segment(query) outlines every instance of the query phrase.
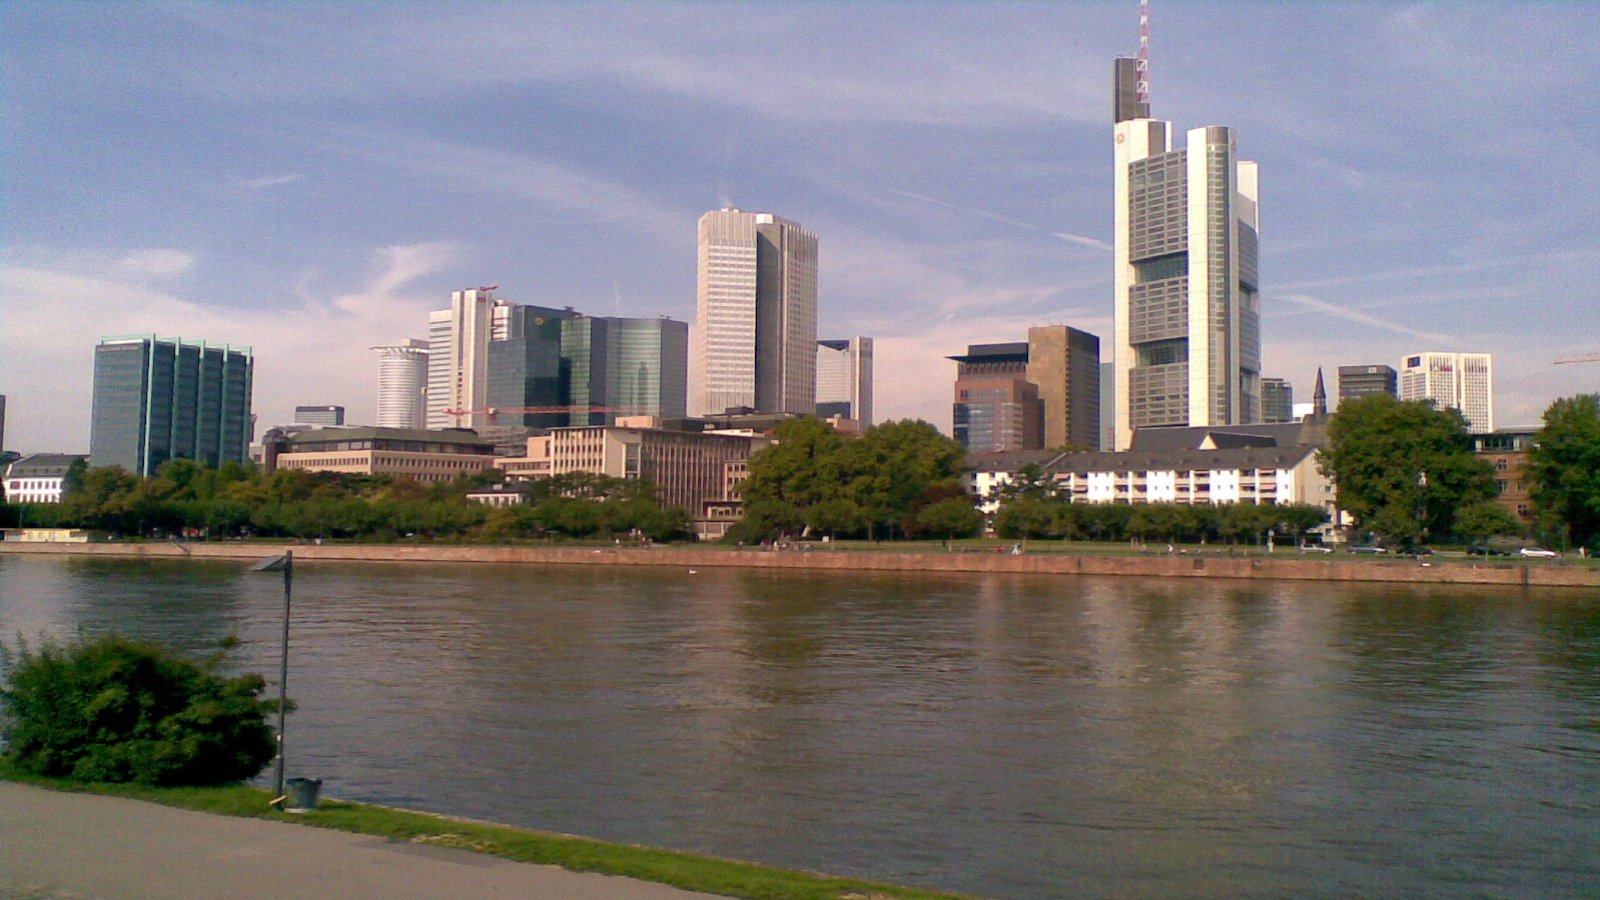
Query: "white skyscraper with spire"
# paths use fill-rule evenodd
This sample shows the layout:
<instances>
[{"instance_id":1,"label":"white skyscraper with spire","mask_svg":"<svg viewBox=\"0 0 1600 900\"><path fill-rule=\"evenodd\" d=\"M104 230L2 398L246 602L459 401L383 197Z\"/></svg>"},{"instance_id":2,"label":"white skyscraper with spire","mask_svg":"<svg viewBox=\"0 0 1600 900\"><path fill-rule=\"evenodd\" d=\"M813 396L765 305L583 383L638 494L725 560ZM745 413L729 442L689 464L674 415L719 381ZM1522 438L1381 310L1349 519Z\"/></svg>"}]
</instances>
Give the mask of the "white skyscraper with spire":
<instances>
[{"instance_id":1,"label":"white skyscraper with spire","mask_svg":"<svg viewBox=\"0 0 1600 900\"><path fill-rule=\"evenodd\" d=\"M1206 426L1260 422L1260 378L1261 361L1258 259L1258 180L1256 163L1238 159L1237 137L1230 127L1206 126L1188 130L1185 147L1173 148L1171 123L1149 118L1148 12L1142 7L1140 56L1114 61L1114 148L1115 449L1130 448L1134 429L1163 426Z\"/></svg>"}]
</instances>

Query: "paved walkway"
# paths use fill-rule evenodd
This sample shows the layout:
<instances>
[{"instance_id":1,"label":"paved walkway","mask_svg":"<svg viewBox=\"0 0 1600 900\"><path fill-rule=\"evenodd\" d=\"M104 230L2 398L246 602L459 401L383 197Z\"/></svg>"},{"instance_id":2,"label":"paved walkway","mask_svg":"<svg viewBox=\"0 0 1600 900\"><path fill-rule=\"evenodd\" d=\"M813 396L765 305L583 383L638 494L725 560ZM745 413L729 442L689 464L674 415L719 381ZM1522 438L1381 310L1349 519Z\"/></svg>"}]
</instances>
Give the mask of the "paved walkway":
<instances>
[{"instance_id":1,"label":"paved walkway","mask_svg":"<svg viewBox=\"0 0 1600 900\"><path fill-rule=\"evenodd\" d=\"M214 815L119 798L59 792L0 782L0 898L275 898L326 897L351 898L445 897L457 900L480 897L557 898L564 900L679 900L712 896L640 881L515 862L462 850L413 844L281 822Z\"/></svg>"}]
</instances>

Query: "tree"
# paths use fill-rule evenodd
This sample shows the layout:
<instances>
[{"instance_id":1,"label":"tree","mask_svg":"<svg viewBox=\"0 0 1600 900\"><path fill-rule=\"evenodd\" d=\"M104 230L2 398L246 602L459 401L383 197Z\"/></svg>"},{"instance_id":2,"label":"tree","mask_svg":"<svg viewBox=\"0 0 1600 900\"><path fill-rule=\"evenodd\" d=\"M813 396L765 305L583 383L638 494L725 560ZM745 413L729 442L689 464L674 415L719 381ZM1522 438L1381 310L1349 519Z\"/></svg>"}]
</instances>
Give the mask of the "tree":
<instances>
[{"instance_id":1,"label":"tree","mask_svg":"<svg viewBox=\"0 0 1600 900\"><path fill-rule=\"evenodd\" d=\"M769 501L785 503L802 510L823 501L841 496L840 454L845 440L830 426L813 416L781 422L774 432L775 443L756 452L750 459L748 477L740 486L741 495L747 505Z\"/></svg>"},{"instance_id":2,"label":"tree","mask_svg":"<svg viewBox=\"0 0 1600 900\"><path fill-rule=\"evenodd\" d=\"M1566 538L1574 545L1600 547L1600 394L1586 394L1557 400L1544 413L1542 429L1529 455L1527 475L1532 484L1531 496L1541 516L1566 529Z\"/></svg>"},{"instance_id":3,"label":"tree","mask_svg":"<svg viewBox=\"0 0 1600 900\"><path fill-rule=\"evenodd\" d=\"M928 423L918 420L902 420L880 424L870 429L860 438L845 445L842 452L843 474L847 484L847 493L866 513L869 536L875 536L876 526L894 521L911 512L916 501L930 497L930 488L959 488L959 476L965 455L965 449Z\"/></svg>"},{"instance_id":4,"label":"tree","mask_svg":"<svg viewBox=\"0 0 1600 900\"><path fill-rule=\"evenodd\" d=\"M949 497L924 506L917 514L917 525L921 531L948 539L959 537L970 537L978 534L982 527L983 517L973 506L969 499Z\"/></svg>"},{"instance_id":5,"label":"tree","mask_svg":"<svg viewBox=\"0 0 1600 900\"><path fill-rule=\"evenodd\" d=\"M1521 531L1521 526L1510 512L1497 502L1486 500L1462 508L1456 516L1456 533L1475 543L1483 542L1485 556L1488 556L1488 539L1500 535L1516 534Z\"/></svg>"},{"instance_id":6,"label":"tree","mask_svg":"<svg viewBox=\"0 0 1600 900\"><path fill-rule=\"evenodd\" d=\"M0 689L0 732L8 749L5 759L26 773L91 782L133 782L156 785L209 785L255 777L273 756L276 745L265 718L276 706L260 697L266 684L258 674L227 678L219 673L227 649L197 662L156 645L110 635L67 646L46 643L37 651L19 647L7 685Z\"/></svg>"},{"instance_id":7,"label":"tree","mask_svg":"<svg viewBox=\"0 0 1600 900\"><path fill-rule=\"evenodd\" d=\"M1454 516L1460 507L1495 496L1490 466L1473 455L1466 422L1458 411L1437 409L1427 402L1401 402L1383 393L1344 402L1328 425L1328 447L1321 453L1320 470L1337 484L1340 507L1355 518L1359 527L1405 543L1453 533Z\"/></svg>"},{"instance_id":8,"label":"tree","mask_svg":"<svg viewBox=\"0 0 1600 900\"><path fill-rule=\"evenodd\" d=\"M1286 504L1274 507L1279 527L1293 537L1296 544L1302 543L1305 532L1323 525L1328 521L1328 513L1323 507L1313 504Z\"/></svg>"},{"instance_id":9,"label":"tree","mask_svg":"<svg viewBox=\"0 0 1600 900\"><path fill-rule=\"evenodd\" d=\"M1011 500L1001 507L994 520L995 533L1004 539L1036 539L1060 537L1062 533L1062 518L1057 508L1063 504L1030 497L1022 497Z\"/></svg>"}]
</instances>

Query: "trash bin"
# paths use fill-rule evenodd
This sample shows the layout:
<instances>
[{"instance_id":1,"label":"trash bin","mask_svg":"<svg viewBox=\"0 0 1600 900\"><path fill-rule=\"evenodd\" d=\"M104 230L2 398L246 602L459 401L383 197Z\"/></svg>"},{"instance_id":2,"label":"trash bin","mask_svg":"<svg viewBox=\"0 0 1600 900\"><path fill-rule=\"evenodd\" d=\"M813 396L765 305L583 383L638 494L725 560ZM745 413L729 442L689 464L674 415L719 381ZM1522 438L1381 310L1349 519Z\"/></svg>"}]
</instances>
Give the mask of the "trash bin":
<instances>
[{"instance_id":1,"label":"trash bin","mask_svg":"<svg viewBox=\"0 0 1600 900\"><path fill-rule=\"evenodd\" d=\"M304 813L316 809L319 789L323 780L297 777L286 779L285 788L286 800L282 810L287 813Z\"/></svg>"}]
</instances>

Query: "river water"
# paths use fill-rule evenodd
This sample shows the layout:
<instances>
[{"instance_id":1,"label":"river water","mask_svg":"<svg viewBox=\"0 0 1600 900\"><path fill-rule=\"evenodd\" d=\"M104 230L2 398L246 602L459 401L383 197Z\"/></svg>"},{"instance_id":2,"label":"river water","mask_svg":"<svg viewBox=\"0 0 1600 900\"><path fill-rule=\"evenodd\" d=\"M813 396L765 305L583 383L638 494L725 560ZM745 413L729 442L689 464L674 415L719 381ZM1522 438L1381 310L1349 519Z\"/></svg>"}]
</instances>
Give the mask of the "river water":
<instances>
[{"instance_id":1,"label":"river water","mask_svg":"<svg viewBox=\"0 0 1600 900\"><path fill-rule=\"evenodd\" d=\"M1008 898L1126 896L1591 896L1600 886L1600 599L1594 592L984 575L897 576L525 566L300 562L295 571L289 774L323 777L330 795L770 863ZM246 563L0 557L0 629L8 640L117 630L203 652L227 634L244 638L240 667L276 674L282 577L248 572Z\"/></svg>"}]
</instances>

